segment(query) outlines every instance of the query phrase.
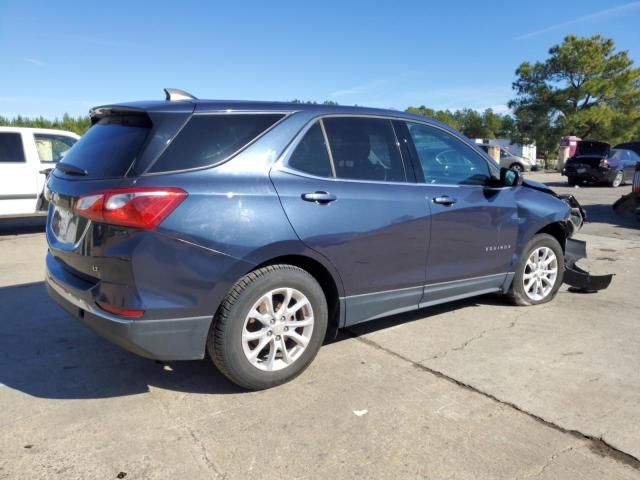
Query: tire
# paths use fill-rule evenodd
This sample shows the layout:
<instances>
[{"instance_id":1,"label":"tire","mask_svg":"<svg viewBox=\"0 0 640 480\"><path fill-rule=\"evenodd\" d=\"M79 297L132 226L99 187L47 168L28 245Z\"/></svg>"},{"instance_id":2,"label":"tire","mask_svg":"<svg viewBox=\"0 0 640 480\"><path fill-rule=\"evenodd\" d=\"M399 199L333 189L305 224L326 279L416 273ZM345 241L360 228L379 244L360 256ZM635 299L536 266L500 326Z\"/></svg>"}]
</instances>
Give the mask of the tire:
<instances>
[{"instance_id":1,"label":"tire","mask_svg":"<svg viewBox=\"0 0 640 480\"><path fill-rule=\"evenodd\" d=\"M327 326L328 312L326 299L323 290L314 277L304 270L295 266L282 264L260 268L244 276L233 286L216 313L207 341L207 349L216 367L230 380L241 387L251 390L261 390L276 386L291 380L303 372L315 357L323 342ZM289 294L289 313L278 311ZM304 326L299 327L289 327L294 321ZM291 315L299 301L301 306ZM270 310L279 315L277 319L271 314Z\"/></svg>"},{"instance_id":2,"label":"tire","mask_svg":"<svg viewBox=\"0 0 640 480\"><path fill-rule=\"evenodd\" d=\"M513 163L509 168L513 170L515 170L519 172L519 173L523 173L524 171L524 169L522 165L518 163Z\"/></svg>"},{"instance_id":3,"label":"tire","mask_svg":"<svg viewBox=\"0 0 640 480\"><path fill-rule=\"evenodd\" d=\"M523 306L536 305L546 303L552 300L555 296L562 283L564 274L564 258L563 251L559 243L553 236L546 234L537 234L527 243L518 262L512 284L507 296L513 304ZM528 283L532 286L529 290L525 288L525 276L530 276L532 272L531 264L536 264L534 257L533 262L529 262L531 256L536 252L544 252L548 251L552 252L555 257L555 266L556 272L555 277L549 274L542 274L542 276L547 278L548 281L540 280L543 289L538 290L536 286L536 277L529 277ZM547 270L554 270L551 267ZM552 262L549 266L554 266ZM551 258L550 254L547 259ZM534 284L530 283L532 280Z\"/></svg>"},{"instance_id":4,"label":"tire","mask_svg":"<svg viewBox=\"0 0 640 480\"><path fill-rule=\"evenodd\" d=\"M614 188L618 187L622 184L624 179L622 171L618 171L615 176L613 180L609 183L610 186Z\"/></svg>"},{"instance_id":5,"label":"tire","mask_svg":"<svg viewBox=\"0 0 640 480\"><path fill-rule=\"evenodd\" d=\"M567 177L567 184L570 186L574 186L578 184L579 183L577 179L573 177Z\"/></svg>"}]
</instances>

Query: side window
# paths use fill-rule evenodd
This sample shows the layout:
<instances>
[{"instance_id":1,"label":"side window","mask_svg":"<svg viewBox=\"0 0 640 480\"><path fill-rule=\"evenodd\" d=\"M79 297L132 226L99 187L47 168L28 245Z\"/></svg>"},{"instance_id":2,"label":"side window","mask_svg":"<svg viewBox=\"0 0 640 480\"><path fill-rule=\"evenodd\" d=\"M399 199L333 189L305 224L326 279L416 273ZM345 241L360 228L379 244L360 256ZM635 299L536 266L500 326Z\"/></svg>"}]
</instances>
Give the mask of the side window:
<instances>
[{"instance_id":1,"label":"side window","mask_svg":"<svg viewBox=\"0 0 640 480\"><path fill-rule=\"evenodd\" d=\"M640 159L640 156L634 152L630 150L624 150L625 154L624 160L624 164L630 166L635 166L638 161L639 163Z\"/></svg>"},{"instance_id":2,"label":"side window","mask_svg":"<svg viewBox=\"0 0 640 480\"><path fill-rule=\"evenodd\" d=\"M156 162L150 167L150 172L165 172L178 170L213 166L225 160L247 145L282 118L282 114L265 113L263 114L210 114L194 115L183 129L172 141Z\"/></svg>"},{"instance_id":3,"label":"side window","mask_svg":"<svg viewBox=\"0 0 640 480\"><path fill-rule=\"evenodd\" d=\"M415 123L408 122L407 125L415 147L424 175L426 183L437 184L484 185L490 174L489 167L484 159L463 142L446 132L437 128Z\"/></svg>"},{"instance_id":4,"label":"side window","mask_svg":"<svg viewBox=\"0 0 640 480\"><path fill-rule=\"evenodd\" d=\"M7 132L5 133L0 133L0 163L17 163L26 161L22 142L21 133Z\"/></svg>"},{"instance_id":5,"label":"side window","mask_svg":"<svg viewBox=\"0 0 640 480\"><path fill-rule=\"evenodd\" d=\"M406 177L404 168L392 126L389 120L370 118L346 117L332 117L323 120L331 150L337 178L382 181L406 182Z\"/></svg>"},{"instance_id":6,"label":"side window","mask_svg":"<svg viewBox=\"0 0 640 480\"><path fill-rule=\"evenodd\" d=\"M34 134L37 151L41 162L57 162L62 159L69 149L75 144L77 140L71 137L61 135L39 134Z\"/></svg>"},{"instance_id":7,"label":"side window","mask_svg":"<svg viewBox=\"0 0 640 480\"><path fill-rule=\"evenodd\" d=\"M288 161L288 165L293 168L303 172L322 177L331 177L332 173L329 155L320 124L317 121L306 133L292 154Z\"/></svg>"}]
</instances>

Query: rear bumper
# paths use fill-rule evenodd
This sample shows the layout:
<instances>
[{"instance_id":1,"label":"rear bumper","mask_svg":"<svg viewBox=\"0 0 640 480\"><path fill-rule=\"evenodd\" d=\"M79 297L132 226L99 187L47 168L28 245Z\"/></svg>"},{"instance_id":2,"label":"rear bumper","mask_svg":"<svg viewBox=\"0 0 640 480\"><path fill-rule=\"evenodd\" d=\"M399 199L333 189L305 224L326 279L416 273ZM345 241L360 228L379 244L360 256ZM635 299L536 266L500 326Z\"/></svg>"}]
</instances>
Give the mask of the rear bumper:
<instances>
[{"instance_id":1,"label":"rear bumper","mask_svg":"<svg viewBox=\"0 0 640 480\"><path fill-rule=\"evenodd\" d=\"M612 182L618 171L614 169L596 169L592 168L580 173L575 169L569 168L565 168L562 173L566 177L583 181L592 182Z\"/></svg>"},{"instance_id":2,"label":"rear bumper","mask_svg":"<svg viewBox=\"0 0 640 480\"><path fill-rule=\"evenodd\" d=\"M65 281L65 273L56 272L56 268L51 268L48 260L45 282L50 297L54 300L75 318L100 335L127 350L144 357L159 360L189 360L204 358L206 340L211 322L211 316L201 317L179 318L156 320L133 320L114 316L100 310L91 303L89 290L83 290L81 282L75 283Z\"/></svg>"}]
</instances>

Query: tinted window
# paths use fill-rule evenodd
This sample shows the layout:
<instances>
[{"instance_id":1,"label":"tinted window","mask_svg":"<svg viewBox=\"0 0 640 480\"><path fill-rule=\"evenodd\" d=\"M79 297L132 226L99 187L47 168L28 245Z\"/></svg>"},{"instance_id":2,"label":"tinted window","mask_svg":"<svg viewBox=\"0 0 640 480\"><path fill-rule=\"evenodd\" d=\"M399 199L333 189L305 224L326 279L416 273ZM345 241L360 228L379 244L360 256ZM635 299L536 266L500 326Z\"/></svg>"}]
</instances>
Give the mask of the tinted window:
<instances>
[{"instance_id":1,"label":"tinted window","mask_svg":"<svg viewBox=\"0 0 640 480\"><path fill-rule=\"evenodd\" d=\"M288 161L288 165L293 168L313 175L325 177L331 177L332 173L329 156L322 131L319 123L315 123L307 132L294 151Z\"/></svg>"},{"instance_id":2,"label":"tinted window","mask_svg":"<svg viewBox=\"0 0 640 480\"><path fill-rule=\"evenodd\" d=\"M58 162L76 142L77 140L71 137L61 135L39 134L34 134L37 151L41 162Z\"/></svg>"},{"instance_id":3,"label":"tinted window","mask_svg":"<svg viewBox=\"0 0 640 480\"><path fill-rule=\"evenodd\" d=\"M390 120L380 119L344 117L342 118L328 118L323 120L327 134L336 172L337 178L405 182L406 178L402 161Z\"/></svg>"},{"instance_id":4,"label":"tinted window","mask_svg":"<svg viewBox=\"0 0 640 480\"><path fill-rule=\"evenodd\" d=\"M193 116L149 171L154 172L180 170L213 165L222 161L246 145L282 118L283 114L232 114L228 115L215 114L211 115L199 115Z\"/></svg>"},{"instance_id":5,"label":"tinted window","mask_svg":"<svg viewBox=\"0 0 640 480\"><path fill-rule=\"evenodd\" d=\"M20 133L0 133L0 163L6 163L25 162L24 152Z\"/></svg>"},{"instance_id":6,"label":"tinted window","mask_svg":"<svg viewBox=\"0 0 640 480\"><path fill-rule=\"evenodd\" d=\"M140 151L150 130L150 124L147 117L137 116L133 117L120 116L104 118L90 128L86 134L65 154L63 160L59 163L72 165L88 172L87 177L98 177L103 178L124 176Z\"/></svg>"},{"instance_id":7,"label":"tinted window","mask_svg":"<svg viewBox=\"0 0 640 480\"><path fill-rule=\"evenodd\" d=\"M426 183L478 185L484 184L490 174L488 165L482 157L460 140L442 130L421 124L407 123L408 127L415 146L424 175Z\"/></svg>"}]
</instances>

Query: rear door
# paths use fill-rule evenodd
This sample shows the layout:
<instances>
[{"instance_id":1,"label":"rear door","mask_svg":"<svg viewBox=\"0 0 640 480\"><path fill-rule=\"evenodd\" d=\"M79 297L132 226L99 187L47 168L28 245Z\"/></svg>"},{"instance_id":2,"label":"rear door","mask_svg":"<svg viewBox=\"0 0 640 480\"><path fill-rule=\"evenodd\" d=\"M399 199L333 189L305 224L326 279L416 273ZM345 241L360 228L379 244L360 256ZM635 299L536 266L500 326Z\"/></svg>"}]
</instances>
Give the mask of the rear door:
<instances>
[{"instance_id":1,"label":"rear door","mask_svg":"<svg viewBox=\"0 0 640 480\"><path fill-rule=\"evenodd\" d=\"M413 179L413 170L403 162L391 121L383 118L361 117L328 117L311 124L290 149L282 164L272 169L271 176L285 211L296 233L307 246L326 257L340 273L346 295L347 324L353 324L387 314L416 308L421 297L425 278L425 267L429 233L429 219L422 192L415 184L407 181Z\"/></svg>"},{"instance_id":2,"label":"rear door","mask_svg":"<svg viewBox=\"0 0 640 480\"><path fill-rule=\"evenodd\" d=\"M28 161L25 135L21 132L1 131L0 136L0 215L21 215L34 213L37 197L37 173L34 161Z\"/></svg>"},{"instance_id":3,"label":"rear door","mask_svg":"<svg viewBox=\"0 0 640 480\"><path fill-rule=\"evenodd\" d=\"M491 164L461 139L438 127L420 123L406 122L405 134L411 145L423 197L431 211L431 238L426 273L426 284L423 304L472 292L494 290L501 287L512 268L512 260L516 243L518 223L515 196L516 187L500 188L487 188L489 177L498 173L496 164Z\"/></svg>"}]
</instances>

